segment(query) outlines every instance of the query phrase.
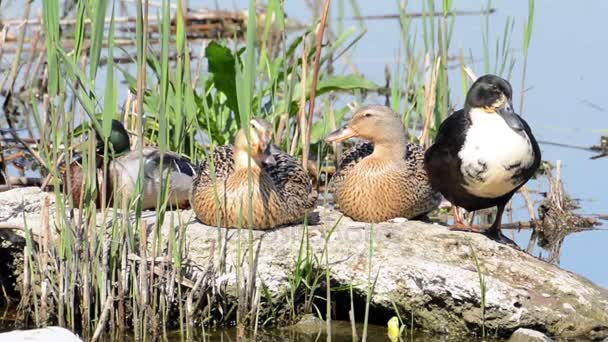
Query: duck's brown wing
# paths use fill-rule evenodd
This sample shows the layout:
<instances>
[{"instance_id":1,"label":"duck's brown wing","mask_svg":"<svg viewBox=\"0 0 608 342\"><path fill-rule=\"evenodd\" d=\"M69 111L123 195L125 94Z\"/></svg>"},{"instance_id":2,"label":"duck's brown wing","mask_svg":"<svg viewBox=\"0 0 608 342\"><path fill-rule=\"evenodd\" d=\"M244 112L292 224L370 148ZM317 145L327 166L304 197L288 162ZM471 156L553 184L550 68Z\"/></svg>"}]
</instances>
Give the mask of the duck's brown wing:
<instances>
[{"instance_id":1,"label":"duck's brown wing","mask_svg":"<svg viewBox=\"0 0 608 342\"><path fill-rule=\"evenodd\" d=\"M425 167L425 151L423 147L413 143L408 143L406 147L406 152L404 158L406 162L405 164L408 170L408 175L412 180L415 179L415 186L412 186L410 190L412 196L416 198L413 202L413 206L412 211L418 214L416 216L427 214L438 207L442 198L440 193L432 188L427 171Z\"/></svg>"},{"instance_id":2,"label":"duck's brown wing","mask_svg":"<svg viewBox=\"0 0 608 342\"><path fill-rule=\"evenodd\" d=\"M351 169L364 158L373 153L373 144L369 142L361 142L356 144L349 149L345 151L342 159L336 171L332 177L328 188L331 193L334 193L341 188Z\"/></svg>"},{"instance_id":3,"label":"duck's brown wing","mask_svg":"<svg viewBox=\"0 0 608 342\"><path fill-rule=\"evenodd\" d=\"M276 161L276 165L265 165L264 170L273 180L275 186L280 193L286 204L287 209L292 217L302 219L305 213L309 211L315 207L317 195L312 186L312 182L307 172L302 166L300 161L292 156L278 149L273 149L272 155Z\"/></svg>"},{"instance_id":4,"label":"duck's brown wing","mask_svg":"<svg viewBox=\"0 0 608 342\"><path fill-rule=\"evenodd\" d=\"M200 186L206 187L213 184L213 174L218 182L224 182L234 171L233 146L231 145L225 145L223 146L219 146L214 149L212 155L210 152L205 159L199 164L193 186L193 192Z\"/></svg>"}]
</instances>

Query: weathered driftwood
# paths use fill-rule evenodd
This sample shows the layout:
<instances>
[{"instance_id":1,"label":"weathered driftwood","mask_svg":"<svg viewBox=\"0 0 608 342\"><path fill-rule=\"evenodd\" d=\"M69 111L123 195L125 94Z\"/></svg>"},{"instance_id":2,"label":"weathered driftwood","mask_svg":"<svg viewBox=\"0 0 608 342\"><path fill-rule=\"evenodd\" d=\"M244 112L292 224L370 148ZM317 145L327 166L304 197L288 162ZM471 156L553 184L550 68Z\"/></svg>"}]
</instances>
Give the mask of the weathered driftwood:
<instances>
[{"instance_id":1,"label":"weathered driftwood","mask_svg":"<svg viewBox=\"0 0 608 342\"><path fill-rule=\"evenodd\" d=\"M553 336L568 337L579 336L602 338L608 333L608 291L575 274L540 260L512 247L497 243L479 234L448 231L445 227L416 221L376 224L373 230L374 257L369 259L370 225L342 218L332 234L327 236L341 216L337 211L319 208L320 224L309 226L307 233L311 251L320 257L327 243L329 269L332 285L352 285L356 298L355 303L363 304L368 284L368 268L371 262L372 281L377 278L372 300L372 319L379 321L394 314L394 303L406 320L413 316L416 326L436 333L459 334L479 333L484 320L487 331L505 336L522 327L531 327ZM218 271L222 258L226 265L224 274L215 274L215 290L226 289L228 298L235 298L237 254L237 231L214 228L196 222L191 211L167 213L181 216L182 222L188 222L187 239L189 246L188 259L206 269L211 262ZM289 281L302 240L303 226L292 226L263 232L253 232L256 276L256 284L264 283L276 298L288 291ZM25 188L0 193L0 223L6 226L23 224L23 214L34 231L40 227L40 200L47 195L34 188ZM485 300L485 321L482 317L479 276L474 259L475 252L487 284ZM171 222L179 222L176 216L173 220L167 219L162 233L168 234ZM246 254L248 231L242 231L242 246ZM350 301L335 304L348 309ZM332 298L339 303L341 295L335 294ZM357 311L357 320L363 319L361 312Z\"/></svg>"}]
</instances>

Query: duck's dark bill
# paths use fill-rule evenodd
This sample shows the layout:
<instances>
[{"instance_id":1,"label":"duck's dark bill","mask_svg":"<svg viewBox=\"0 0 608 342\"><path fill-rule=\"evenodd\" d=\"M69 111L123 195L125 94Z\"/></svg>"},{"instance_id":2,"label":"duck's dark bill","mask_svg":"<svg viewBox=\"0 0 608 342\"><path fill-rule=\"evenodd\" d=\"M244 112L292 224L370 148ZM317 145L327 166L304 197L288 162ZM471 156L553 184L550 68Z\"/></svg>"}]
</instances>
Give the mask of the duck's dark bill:
<instances>
[{"instance_id":1,"label":"duck's dark bill","mask_svg":"<svg viewBox=\"0 0 608 342\"><path fill-rule=\"evenodd\" d=\"M344 127L340 129L333 132L326 137L325 140L326 143L339 142L350 138L355 136L356 134L353 130L347 127Z\"/></svg>"},{"instance_id":2,"label":"duck's dark bill","mask_svg":"<svg viewBox=\"0 0 608 342\"><path fill-rule=\"evenodd\" d=\"M520 131L524 130L522 122L514 112L510 103L506 101L502 106L498 108L497 112L505 121L509 127L516 131Z\"/></svg>"},{"instance_id":3,"label":"duck's dark bill","mask_svg":"<svg viewBox=\"0 0 608 342\"><path fill-rule=\"evenodd\" d=\"M276 165L276 160L273 155L272 153L273 147L272 149L272 145L268 145L264 151L263 150L263 155L264 157L262 161L264 164L269 165Z\"/></svg>"}]
</instances>

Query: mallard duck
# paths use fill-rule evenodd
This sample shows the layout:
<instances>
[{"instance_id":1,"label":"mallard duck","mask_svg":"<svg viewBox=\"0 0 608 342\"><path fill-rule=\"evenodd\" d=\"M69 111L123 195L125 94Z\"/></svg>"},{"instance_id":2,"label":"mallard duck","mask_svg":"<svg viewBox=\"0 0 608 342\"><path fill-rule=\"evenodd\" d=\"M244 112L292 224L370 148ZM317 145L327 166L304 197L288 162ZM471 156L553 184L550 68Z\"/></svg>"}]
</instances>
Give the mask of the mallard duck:
<instances>
[{"instance_id":1,"label":"mallard duck","mask_svg":"<svg viewBox=\"0 0 608 342\"><path fill-rule=\"evenodd\" d=\"M426 152L425 161L432 186L439 191L455 206L462 207L470 211L497 206L498 210L495 221L486 233L494 239L503 239L500 228L501 219L505 206L514 194L534 173L538 169L541 159L541 152L528 124L512 110L512 88L508 81L493 75L486 75L479 78L471 87L466 97L464 109L458 110L446 118L439 128L435 143ZM477 228L464 225L456 207L454 207L454 221L453 229L478 230Z\"/></svg>"},{"instance_id":2,"label":"mallard duck","mask_svg":"<svg viewBox=\"0 0 608 342\"><path fill-rule=\"evenodd\" d=\"M111 133L109 141L114 153L117 157L110 160L108 166L108 174L104 182L101 170L103 161L100 149L103 147L98 146L98 152L95 158L95 166L97 173L96 187L101 192L100 184L106 184L106 203L111 203L114 189L123 194L133 194L136 190L136 184L139 177L140 161L143 157L143 196L142 209L156 209L158 196L162 190L161 180L170 177L169 192L169 206L173 207L178 206L182 208L188 205L193 180L195 173L193 166L185 159L173 152L167 152L161 153L156 147L144 147L141 156L139 151L130 151L130 141L128 133L122 124L118 120L113 120ZM71 190L74 206L80 206L84 177L81 158L77 157L70 165L71 181ZM97 198L97 206L101 205L101 193ZM161 156L163 160L161 172Z\"/></svg>"},{"instance_id":3,"label":"mallard duck","mask_svg":"<svg viewBox=\"0 0 608 342\"><path fill-rule=\"evenodd\" d=\"M271 144L272 126L264 119L251 119L250 124L250 147L244 129L238 132L233 146L229 145L214 148L212 162L209 157L201 163L193 187L191 203L197 218L203 223L209 225L236 228L270 229L281 225L299 223L303 221L305 216L313 210L316 200L316 193L313 189L309 176L297 159L279 150ZM249 200L250 188L252 195L252 222L249 218Z\"/></svg>"},{"instance_id":4,"label":"mallard duck","mask_svg":"<svg viewBox=\"0 0 608 342\"><path fill-rule=\"evenodd\" d=\"M441 199L440 195L431 189L424 166L424 150L419 146L408 142L402 121L399 116L388 107L379 105L369 105L358 108L346 126L325 137L325 142L338 142L354 137L361 138L369 142L360 143L347 151L329 185L329 189L342 212L357 221L380 222L399 217L411 219L421 216L437 208Z\"/></svg>"}]
</instances>

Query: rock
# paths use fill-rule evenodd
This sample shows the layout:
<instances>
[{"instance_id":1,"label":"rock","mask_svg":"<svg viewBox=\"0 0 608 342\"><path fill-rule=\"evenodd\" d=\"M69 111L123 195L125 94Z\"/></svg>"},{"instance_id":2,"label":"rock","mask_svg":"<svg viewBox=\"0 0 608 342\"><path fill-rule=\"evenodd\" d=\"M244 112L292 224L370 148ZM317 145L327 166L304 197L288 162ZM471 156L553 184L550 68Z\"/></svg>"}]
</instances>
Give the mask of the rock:
<instances>
[{"instance_id":1,"label":"rock","mask_svg":"<svg viewBox=\"0 0 608 342\"><path fill-rule=\"evenodd\" d=\"M285 327L285 329L291 330L301 334L310 335L317 334L321 332L325 332L327 326L326 322L314 315L310 314L306 314L296 323L290 326Z\"/></svg>"},{"instance_id":2,"label":"rock","mask_svg":"<svg viewBox=\"0 0 608 342\"><path fill-rule=\"evenodd\" d=\"M480 334L483 321L487 330L502 336L509 336L518 328L535 327L561 339L578 337L601 339L608 330L608 291L580 276L538 259L508 245L497 243L480 234L451 231L440 225L413 221L375 224L372 231L370 224L350 220L334 210L318 208L320 223L306 228L301 225L284 227L267 231L253 231L253 242L256 285L264 284L269 292L278 301L273 306L286 306L285 296L289 291L289 284L304 233L308 235L309 251L323 261L316 267L322 272L328 264L333 287L354 287L356 320L362 320L370 263L373 280L377 278L371 303L370 319L377 319L382 326L395 314L393 304L399 309L401 317L413 317L417 328L440 334L463 335ZM187 223L188 261L197 265L196 269L227 270L213 274L214 291L226 291L225 298L236 302L236 277L238 230L229 230L207 226L196 221L191 210L168 212L161 230L166 237L172 228L170 223ZM473 254L478 258L481 272L486 280L485 315L482 319L480 282ZM336 310L349 312L350 298L340 302L339 294L332 294ZM11 192L28 190L21 189L0 193L0 205L6 198L16 198L17 194ZM241 234L243 253L247 253L249 231L244 230ZM39 213L26 211L27 222L40 222ZM14 209L11 219L23 222L23 214ZM326 246L329 253L327 265L321 256ZM144 213L148 222L154 222L154 212ZM373 255L370 261L370 235L373 235ZM32 230L40 229L40 224L31 224ZM35 199L44 197L34 191ZM324 296L324 286L319 295Z\"/></svg>"},{"instance_id":3,"label":"rock","mask_svg":"<svg viewBox=\"0 0 608 342\"><path fill-rule=\"evenodd\" d=\"M524 328L519 328L510 336L509 342L552 342L553 340L541 332L535 330Z\"/></svg>"},{"instance_id":4,"label":"rock","mask_svg":"<svg viewBox=\"0 0 608 342\"><path fill-rule=\"evenodd\" d=\"M53 341L76 342L82 342L81 339L70 331L64 328L56 326L47 327L38 329L24 330L16 330L4 333L0 333L0 341L26 341L30 342L43 341Z\"/></svg>"}]
</instances>

